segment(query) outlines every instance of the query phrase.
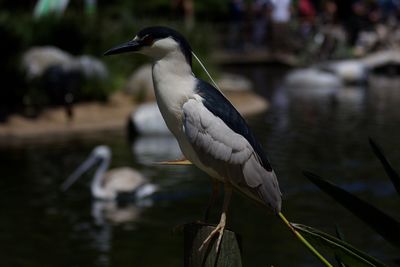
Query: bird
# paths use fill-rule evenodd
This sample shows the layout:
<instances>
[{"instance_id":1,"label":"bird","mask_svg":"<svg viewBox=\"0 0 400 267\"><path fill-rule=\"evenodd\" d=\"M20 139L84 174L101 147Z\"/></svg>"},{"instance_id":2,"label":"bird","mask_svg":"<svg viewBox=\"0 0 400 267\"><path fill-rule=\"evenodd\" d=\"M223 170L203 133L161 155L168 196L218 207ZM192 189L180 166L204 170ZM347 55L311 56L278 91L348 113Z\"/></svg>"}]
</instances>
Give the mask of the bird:
<instances>
[{"instance_id":1,"label":"bird","mask_svg":"<svg viewBox=\"0 0 400 267\"><path fill-rule=\"evenodd\" d=\"M221 91L211 84L196 77L192 68L192 56L193 52L187 40L177 31L168 27L160 26L151 26L140 30L132 40L116 46L106 51L104 55L112 55L131 52L147 55L152 59L152 75L156 99L159 108L167 126L177 140L184 157L213 178L212 203L220 183L224 185L224 196L222 212L219 223L201 245L200 250L218 234L216 250L218 251L226 224L226 216L233 189L266 206L276 215L281 211L282 196L276 175L263 148L244 119Z\"/></svg>"},{"instance_id":2,"label":"bird","mask_svg":"<svg viewBox=\"0 0 400 267\"><path fill-rule=\"evenodd\" d=\"M157 185L150 183L140 172L128 167L123 167L112 169L107 171L111 160L111 151L109 147L104 145L99 145L93 149L89 156L64 182L61 186L61 190L65 191L96 163L100 163L95 173L91 183L91 193L94 198L98 200L111 201L124 200L133 200L139 201L154 194L158 189Z\"/></svg>"}]
</instances>

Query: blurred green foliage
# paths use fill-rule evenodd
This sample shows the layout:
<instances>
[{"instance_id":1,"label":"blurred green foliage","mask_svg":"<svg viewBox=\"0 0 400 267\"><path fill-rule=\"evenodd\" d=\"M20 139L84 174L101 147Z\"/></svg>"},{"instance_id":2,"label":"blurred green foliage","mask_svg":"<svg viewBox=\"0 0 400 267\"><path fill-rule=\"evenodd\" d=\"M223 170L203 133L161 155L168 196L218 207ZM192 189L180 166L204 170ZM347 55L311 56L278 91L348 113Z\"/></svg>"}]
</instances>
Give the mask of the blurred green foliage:
<instances>
[{"instance_id":1,"label":"blurred green foliage","mask_svg":"<svg viewBox=\"0 0 400 267\"><path fill-rule=\"evenodd\" d=\"M90 81L83 84L77 100L83 101L98 100L106 100L109 95L116 90L122 88L128 76L140 65L148 61L145 57L139 56L102 57L103 52L112 47L133 37L137 31L146 26L155 25L162 25L172 27L183 33L188 39L197 55L202 59L206 66L210 65L207 56L209 47L212 43L214 26L211 22L223 18L226 13L226 2L222 0L214 1L194 1L195 6L196 22L194 28L188 31L183 23L183 19L173 5L173 1L160 0L150 1L98 1L97 15L89 16L85 15L82 1L71 1L63 17L49 16L38 19L33 18L33 8L36 1L25 1L21 2L6 0L0 0L0 48L4 51L0 70L4 76L4 83L7 90L2 90L1 96L0 121L4 119L9 113L18 111L23 112L29 106L44 106L51 104L39 84L29 85L24 82L24 75L21 69L21 55L30 48L36 46L55 46L75 56L85 54L91 55L103 61L109 69L111 80L107 82ZM205 77L199 66L195 64L195 72Z\"/></svg>"}]
</instances>

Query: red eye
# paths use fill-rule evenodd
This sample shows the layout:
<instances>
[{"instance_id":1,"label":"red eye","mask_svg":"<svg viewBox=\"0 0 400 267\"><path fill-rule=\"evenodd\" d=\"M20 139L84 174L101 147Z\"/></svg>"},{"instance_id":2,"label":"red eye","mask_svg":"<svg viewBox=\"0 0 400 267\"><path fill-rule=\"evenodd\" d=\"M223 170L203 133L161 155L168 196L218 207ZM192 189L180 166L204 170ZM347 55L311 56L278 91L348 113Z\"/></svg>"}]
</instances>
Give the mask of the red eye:
<instances>
[{"instance_id":1,"label":"red eye","mask_svg":"<svg viewBox=\"0 0 400 267\"><path fill-rule=\"evenodd\" d=\"M143 37L141 41L142 44L148 46L152 45L154 41L154 39L151 35L147 35Z\"/></svg>"}]
</instances>

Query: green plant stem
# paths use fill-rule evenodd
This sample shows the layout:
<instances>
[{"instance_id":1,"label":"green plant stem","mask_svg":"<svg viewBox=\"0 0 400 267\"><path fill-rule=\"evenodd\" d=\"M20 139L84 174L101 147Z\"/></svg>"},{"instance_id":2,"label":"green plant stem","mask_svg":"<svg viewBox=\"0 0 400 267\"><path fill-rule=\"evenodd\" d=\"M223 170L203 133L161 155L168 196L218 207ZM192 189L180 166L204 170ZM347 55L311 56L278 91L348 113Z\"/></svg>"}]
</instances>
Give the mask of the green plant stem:
<instances>
[{"instance_id":1,"label":"green plant stem","mask_svg":"<svg viewBox=\"0 0 400 267\"><path fill-rule=\"evenodd\" d=\"M285 224L296 237L313 253L325 266L329 267L333 267L333 265L328 262L309 242L295 229L293 227L283 214L282 212L279 212L279 216Z\"/></svg>"}]
</instances>

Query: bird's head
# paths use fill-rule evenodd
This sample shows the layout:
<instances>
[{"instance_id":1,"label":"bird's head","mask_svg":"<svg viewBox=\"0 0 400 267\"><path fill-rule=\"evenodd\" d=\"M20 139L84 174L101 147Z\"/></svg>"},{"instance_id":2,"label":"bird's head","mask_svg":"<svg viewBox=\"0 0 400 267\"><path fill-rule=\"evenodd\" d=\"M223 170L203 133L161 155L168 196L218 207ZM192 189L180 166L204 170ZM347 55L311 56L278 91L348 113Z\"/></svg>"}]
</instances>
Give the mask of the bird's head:
<instances>
[{"instance_id":1,"label":"bird's head","mask_svg":"<svg viewBox=\"0 0 400 267\"><path fill-rule=\"evenodd\" d=\"M109 147L104 145L99 145L92 150L90 158L91 157L98 159L109 159L111 156L111 151Z\"/></svg>"},{"instance_id":2,"label":"bird's head","mask_svg":"<svg viewBox=\"0 0 400 267\"><path fill-rule=\"evenodd\" d=\"M93 166L99 163L105 164L106 169L111 158L111 151L109 147L104 145L100 145L100 146L95 147L92 151L89 157L73 172L61 186L61 190L65 191L74 183L87 171Z\"/></svg>"},{"instance_id":3,"label":"bird's head","mask_svg":"<svg viewBox=\"0 0 400 267\"><path fill-rule=\"evenodd\" d=\"M180 33L170 28L159 26L145 28L138 32L136 36L132 40L112 48L104 53L104 55L111 55L129 52L134 52L143 54L157 60L162 58L172 53L181 53L184 57L187 63L191 66L192 62L192 51L190 45Z\"/></svg>"}]
</instances>

